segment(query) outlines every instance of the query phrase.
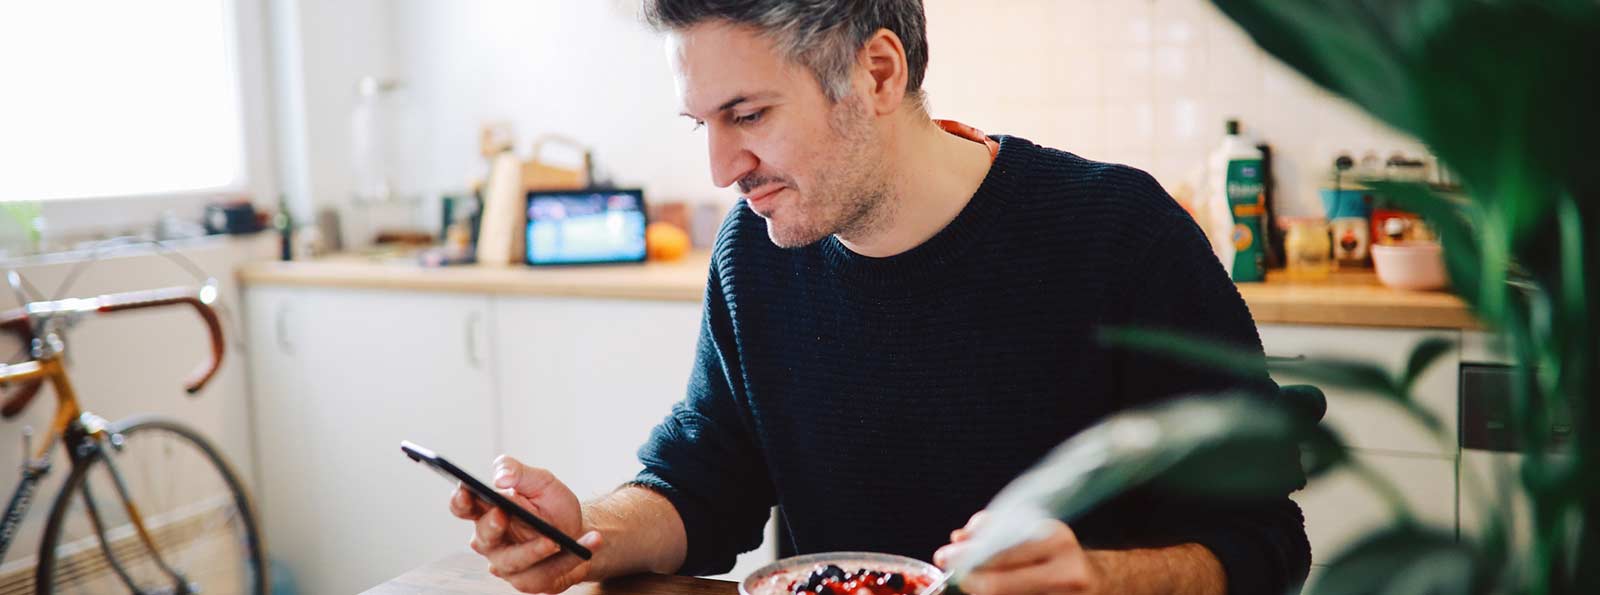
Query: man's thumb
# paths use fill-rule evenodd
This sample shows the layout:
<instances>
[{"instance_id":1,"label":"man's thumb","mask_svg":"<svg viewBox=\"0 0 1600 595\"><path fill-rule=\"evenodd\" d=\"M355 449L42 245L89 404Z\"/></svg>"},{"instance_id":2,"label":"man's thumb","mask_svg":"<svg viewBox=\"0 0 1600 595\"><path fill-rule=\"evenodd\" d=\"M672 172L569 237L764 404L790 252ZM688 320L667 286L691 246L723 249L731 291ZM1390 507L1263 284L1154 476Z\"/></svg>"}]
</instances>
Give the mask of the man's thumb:
<instances>
[{"instance_id":1,"label":"man's thumb","mask_svg":"<svg viewBox=\"0 0 1600 595\"><path fill-rule=\"evenodd\" d=\"M519 462L509 457L504 457L497 465L496 475L494 481L494 487L502 489L512 488L516 493L526 496L531 497L545 490L556 478L547 470L523 465Z\"/></svg>"}]
</instances>

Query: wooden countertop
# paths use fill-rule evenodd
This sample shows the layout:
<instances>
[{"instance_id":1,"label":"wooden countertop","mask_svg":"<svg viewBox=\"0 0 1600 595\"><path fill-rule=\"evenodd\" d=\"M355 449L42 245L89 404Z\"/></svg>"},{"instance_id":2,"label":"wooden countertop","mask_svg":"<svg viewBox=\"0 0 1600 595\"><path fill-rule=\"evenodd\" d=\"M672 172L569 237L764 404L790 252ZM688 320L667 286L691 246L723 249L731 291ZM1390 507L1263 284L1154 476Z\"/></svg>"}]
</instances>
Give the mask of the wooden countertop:
<instances>
[{"instance_id":1,"label":"wooden countertop","mask_svg":"<svg viewBox=\"0 0 1600 595\"><path fill-rule=\"evenodd\" d=\"M1380 285L1372 270L1334 272L1326 281L1291 282L1279 271L1270 272L1265 283L1240 283L1238 287L1258 324L1292 324L1424 328L1480 329L1484 328L1461 299L1450 293L1439 291L1409 291L1393 289Z\"/></svg>"},{"instance_id":2,"label":"wooden countertop","mask_svg":"<svg viewBox=\"0 0 1600 595\"><path fill-rule=\"evenodd\" d=\"M519 593L503 581L489 574L482 558L470 552L460 552L420 567L364 592L364 595L515 595ZM595 583L584 583L567 590L564 595L737 595L737 583L725 581L686 577L647 574Z\"/></svg>"},{"instance_id":3,"label":"wooden countertop","mask_svg":"<svg viewBox=\"0 0 1600 595\"><path fill-rule=\"evenodd\" d=\"M703 297L709 254L700 251L676 262L578 267L531 268L522 266L499 268L472 266L425 268L410 260L378 260L356 256L341 256L306 262L269 262L250 264L239 271L240 280L247 284L457 292L699 302ZM1266 283L1240 283L1239 289L1258 323L1385 327L1482 329L1462 300L1446 292L1411 292L1382 287L1371 270L1336 272L1323 282L1290 282L1280 274L1270 274Z\"/></svg>"},{"instance_id":4,"label":"wooden countertop","mask_svg":"<svg viewBox=\"0 0 1600 595\"><path fill-rule=\"evenodd\" d=\"M703 298L708 271L709 253L694 253L677 262L534 268L523 266L500 267L460 266L431 268L421 266L411 259L378 259L344 255L311 261L255 263L239 269L240 281L253 285L277 285L406 290L658 300L700 302Z\"/></svg>"}]
</instances>

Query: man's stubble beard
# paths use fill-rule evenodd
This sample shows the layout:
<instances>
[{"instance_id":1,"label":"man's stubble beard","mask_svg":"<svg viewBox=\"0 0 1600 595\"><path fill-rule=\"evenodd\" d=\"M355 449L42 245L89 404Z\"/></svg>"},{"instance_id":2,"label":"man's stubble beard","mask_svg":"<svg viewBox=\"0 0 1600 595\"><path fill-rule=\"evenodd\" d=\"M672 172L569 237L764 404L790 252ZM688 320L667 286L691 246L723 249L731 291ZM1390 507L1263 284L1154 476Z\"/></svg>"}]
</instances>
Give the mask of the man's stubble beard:
<instances>
[{"instance_id":1,"label":"man's stubble beard","mask_svg":"<svg viewBox=\"0 0 1600 595\"><path fill-rule=\"evenodd\" d=\"M893 203L890 199L882 155L879 151L871 121L859 98L852 96L840 100L829 115L829 127L836 140L836 149L827 164L817 170L816 182L808 197L812 204L803 205L812 215L805 220L798 221L793 229L781 229L768 220L769 237L778 247L795 248L810 245L832 235L847 239L867 237L878 232L892 216Z\"/></svg>"}]
</instances>

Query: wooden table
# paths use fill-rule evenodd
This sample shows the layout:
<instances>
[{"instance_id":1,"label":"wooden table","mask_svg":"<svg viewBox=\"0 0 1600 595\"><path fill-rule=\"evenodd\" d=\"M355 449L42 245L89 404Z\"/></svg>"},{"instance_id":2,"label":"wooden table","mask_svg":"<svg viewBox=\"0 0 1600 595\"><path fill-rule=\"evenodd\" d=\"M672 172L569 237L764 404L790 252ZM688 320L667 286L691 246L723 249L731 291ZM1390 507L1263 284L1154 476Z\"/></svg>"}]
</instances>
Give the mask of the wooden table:
<instances>
[{"instance_id":1,"label":"wooden table","mask_svg":"<svg viewBox=\"0 0 1600 595\"><path fill-rule=\"evenodd\" d=\"M422 566L366 591L364 595L513 595L519 593L503 581L489 574L484 560L478 555L464 551ZM735 595L738 591L736 582L687 577L648 574L610 580L602 583L583 583L568 590L564 595Z\"/></svg>"}]
</instances>

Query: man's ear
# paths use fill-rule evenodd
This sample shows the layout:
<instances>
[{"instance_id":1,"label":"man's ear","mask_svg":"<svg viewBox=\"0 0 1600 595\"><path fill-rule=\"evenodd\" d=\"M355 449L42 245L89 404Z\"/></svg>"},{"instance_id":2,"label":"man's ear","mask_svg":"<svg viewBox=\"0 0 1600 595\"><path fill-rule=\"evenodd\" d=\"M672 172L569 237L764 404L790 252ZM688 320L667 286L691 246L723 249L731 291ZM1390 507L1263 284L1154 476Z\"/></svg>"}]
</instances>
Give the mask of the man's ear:
<instances>
[{"instance_id":1,"label":"man's ear","mask_svg":"<svg viewBox=\"0 0 1600 595\"><path fill-rule=\"evenodd\" d=\"M880 28L866 43L859 52L858 63L865 74L863 78L867 86L863 99L867 106L876 115L885 115L898 111L905 99L908 76L908 64L903 44L896 34L885 28Z\"/></svg>"}]
</instances>

